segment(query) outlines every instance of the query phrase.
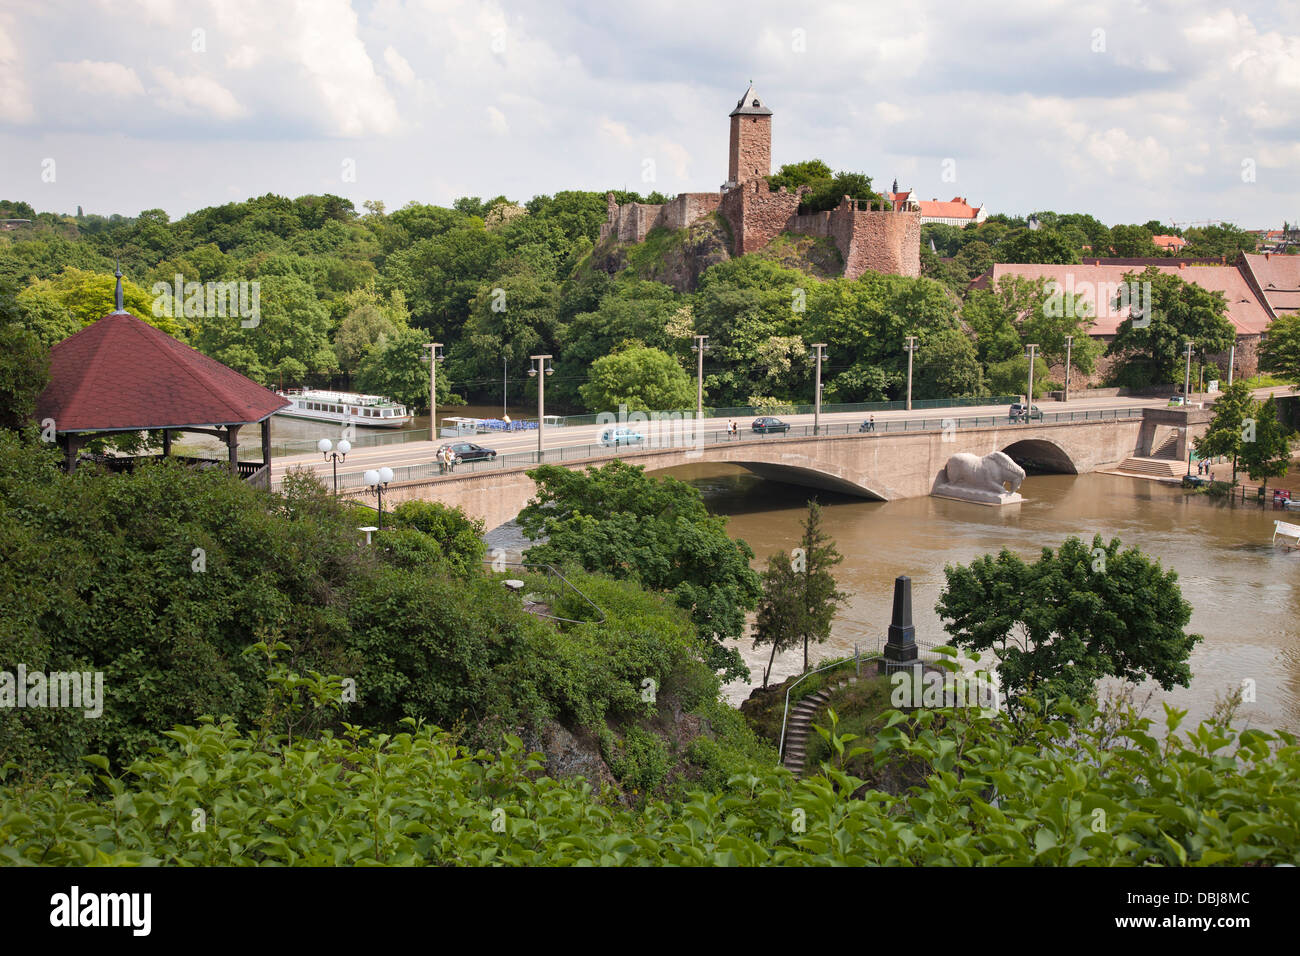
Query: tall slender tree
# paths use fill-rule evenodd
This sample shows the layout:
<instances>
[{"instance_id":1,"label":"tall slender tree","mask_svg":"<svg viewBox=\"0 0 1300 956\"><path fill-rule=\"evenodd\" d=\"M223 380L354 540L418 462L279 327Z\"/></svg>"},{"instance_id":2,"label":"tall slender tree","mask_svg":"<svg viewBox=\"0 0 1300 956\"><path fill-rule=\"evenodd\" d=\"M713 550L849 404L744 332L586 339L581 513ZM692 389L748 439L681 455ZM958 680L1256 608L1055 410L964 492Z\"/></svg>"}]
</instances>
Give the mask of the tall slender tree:
<instances>
[{"instance_id":1,"label":"tall slender tree","mask_svg":"<svg viewBox=\"0 0 1300 956\"><path fill-rule=\"evenodd\" d=\"M764 674L764 688L767 683L776 652L803 644L803 671L808 671L809 642L823 643L829 636L831 623L838 606L848 597L847 593L839 591L831 569L844 559L822 527L822 509L814 499L810 503L799 545L790 553L780 552L772 556L762 577L763 591L759 606L754 639L755 646L772 645L768 666Z\"/></svg>"}]
</instances>

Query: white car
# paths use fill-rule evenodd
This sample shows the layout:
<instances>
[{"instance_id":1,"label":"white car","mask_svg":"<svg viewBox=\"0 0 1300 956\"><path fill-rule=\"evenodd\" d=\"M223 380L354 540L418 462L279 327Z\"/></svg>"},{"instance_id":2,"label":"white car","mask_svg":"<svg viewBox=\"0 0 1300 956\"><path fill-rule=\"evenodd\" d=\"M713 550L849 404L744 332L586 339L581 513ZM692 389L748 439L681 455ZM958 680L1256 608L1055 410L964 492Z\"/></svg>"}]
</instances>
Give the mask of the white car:
<instances>
[{"instance_id":1,"label":"white car","mask_svg":"<svg viewBox=\"0 0 1300 956\"><path fill-rule=\"evenodd\" d=\"M615 447L627 445L638 445L644 443L646 439L644 435L626 427L619 427L608 429L601 433L600 444L605 447Z\"/></svg>"},{"instance_id":2,"label":"white car","mask_svg":"<svg viewBox=\"0 0 1300 956\"><path fill-rule=\"evenodd\" d=\"M1177 407L1184 406L1187 404L1184 396L1180 395L1175 395L1170 397L1168 404L1169 407Z\"/></svg>"}]
</instances>

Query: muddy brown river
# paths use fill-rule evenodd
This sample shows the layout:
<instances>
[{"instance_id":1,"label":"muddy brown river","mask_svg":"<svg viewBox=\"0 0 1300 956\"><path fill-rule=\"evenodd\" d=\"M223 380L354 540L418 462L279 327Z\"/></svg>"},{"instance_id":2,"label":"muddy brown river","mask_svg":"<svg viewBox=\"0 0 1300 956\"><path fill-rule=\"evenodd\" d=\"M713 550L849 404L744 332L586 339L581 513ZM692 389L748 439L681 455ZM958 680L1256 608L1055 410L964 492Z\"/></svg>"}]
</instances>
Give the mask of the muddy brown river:
<instances>
[{"instance_id":1,"label":"muddy brown river","mask_svg":"<svg viewBox=\"0 0 1300 956\"><path fill-rule=\"evenodd\" d=\"M1182 594L1194 609L1189 629L1205 637L1192 653L1193 679L1189 687L1156 692L1149 713L1158 717L1160 699L1189 711L1189 721L1207 716L1217 699L1248 677L1255 682L1256 701L1239 709L1239 717L1255 726L1300 729L1300 554L1272 548L1273 520L1286 514L1252 504L1232 506L1141 479L1091 474L1078 476L1032 475L1023 484L1024 504L1001 509L935 498L874 503L820 493L828 529L845 559L836 571L840 587L852 595L834 623L831 639L809 654L814 659L852 653L856 644L873 650L883 639L889 620L893 581L899 573L911 576L917 639L941 644L947 638L934 608L944 583L943 564L961 562L1007 547L1031 561L1046 546L1056 547L1070 535L1117 537L1178 572ZM673 474L700 487L712 511L729 516L729 532L752 545L759 568L771 552L797 546L808 490L759 480L731 466L699 465L676 469ZM774 669L778 679L799 671L802 651L779 655ZM760 681L767 652L742 645L755 682ZM727 687L729 700L742 700L749 688L738 683Z\"/></svg>"}]
</instances>

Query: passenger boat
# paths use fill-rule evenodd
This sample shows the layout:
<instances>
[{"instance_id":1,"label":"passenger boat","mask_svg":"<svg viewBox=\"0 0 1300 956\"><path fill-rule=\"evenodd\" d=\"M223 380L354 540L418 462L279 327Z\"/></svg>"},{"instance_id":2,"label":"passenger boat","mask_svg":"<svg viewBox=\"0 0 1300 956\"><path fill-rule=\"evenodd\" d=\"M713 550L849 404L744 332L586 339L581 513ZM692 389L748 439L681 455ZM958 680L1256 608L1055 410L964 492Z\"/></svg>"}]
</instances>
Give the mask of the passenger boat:
<instances>
[{"instance_id":1,"label":"passenger boat","mask_svg":"<svg viewBox=\"0 0 1300 956\"><path fill-rule=\"evenodd\" d=\"M278 393L291 402L292 406L277 413L282 416L340 424L354 424L361 427L398 428L409 424L413 418L406 407L383 396L312 389L294 389Z\"/></svg>"}]
</instances>

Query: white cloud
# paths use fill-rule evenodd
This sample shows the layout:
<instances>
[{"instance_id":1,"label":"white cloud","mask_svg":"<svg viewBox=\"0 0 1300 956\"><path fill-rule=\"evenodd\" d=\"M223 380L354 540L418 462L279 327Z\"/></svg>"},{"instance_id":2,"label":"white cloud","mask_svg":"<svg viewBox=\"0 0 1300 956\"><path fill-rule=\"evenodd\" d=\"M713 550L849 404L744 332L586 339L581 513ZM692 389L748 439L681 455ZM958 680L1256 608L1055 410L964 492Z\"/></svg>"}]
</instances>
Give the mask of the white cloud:
<instances>
[{"instance_id":1,"label":"white cloud","mask_svg":"<svg viewBox=\"0 0 1300 956\"><path fill-rule=\"evenodd\" d=\"M35 117L35 110L30 98L28 86L25 79L22 59L12 32L12 24L9 17L0 15L0 122L26 123Z\"/></svg>"},{"instance_id":2,"label":"white cloud","mask_svg":"<svg viewBox=\"0 0 1300 956\"><path fill-rule=\"evenodd\" d=\"M497 135L507 135L510 131L509 125L505 116L497 107L489 105L486 109L488 120L488 125L491 132Z\"/></svg>"},{"instance_id":3,"label":"white cloud","mask_svg":"<svg viewBox=\"0 0 1300 956\"><path fill-rule=\"evenodd\" d=\"M143 95L144 88L135 70L121 63L82 60L75 63L59 63L55 65L56 69L69 84L80 92L91 95L106 94L116 97Z\"/></svg>"},{"instance_id":4,"label":"white cloud","mask_svg":"<svg viewBox=\"0 0 1300 956\"><path fill-rule=\"evenodd\" d=\"M411 86L415 81L415 73L409 62L391 45L385 48L383 57L390 74L398 85L404 87Z\"/></svg>"},{"instance_id":5,"label":"white cloud","mask_svg":"<svg viewBox=\"0 0 1300 956\"><path fill-rule=\"evenodd\" d=\"M155 99L161 107L169 111L182 114L209 117L221 120L231 120L246 115L247 111L238 101L231 92L211 78L198 75L181 77L164 67L158 67L152 73L161 88Z\"/></svg>"}]
</instances>

